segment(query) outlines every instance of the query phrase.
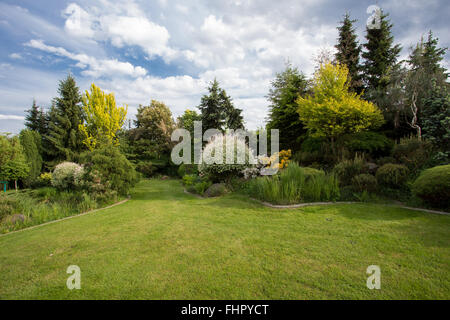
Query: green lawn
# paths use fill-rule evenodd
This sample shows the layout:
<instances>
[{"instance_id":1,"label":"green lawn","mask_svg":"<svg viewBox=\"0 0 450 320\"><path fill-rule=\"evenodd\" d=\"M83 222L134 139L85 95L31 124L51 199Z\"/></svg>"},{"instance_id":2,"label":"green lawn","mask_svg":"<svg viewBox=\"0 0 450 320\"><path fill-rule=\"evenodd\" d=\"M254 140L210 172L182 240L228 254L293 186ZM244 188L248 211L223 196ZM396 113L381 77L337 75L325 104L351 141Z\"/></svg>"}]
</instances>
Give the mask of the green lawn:
<instances>
[{"instance_id":1,"label":"green lawn","mask_svg":"<svg viewBox=\"0 0 450 320\"><path fill-rule=\"evenodd\" d=\"M64 221L0 237L0 298L5 299L290 299L450 299L450 217L373 204L348 204L285 210L267 208L242 196L230 195L221 198L201 199L184 193L179 181L144 180L134 189L131 200L122 205ZM369 290L366 286L366 268L372 264L381 266L381 290ZM66 289L67 267L74 264L81 268L81 290Z\"/></svg>"}]
</instances>

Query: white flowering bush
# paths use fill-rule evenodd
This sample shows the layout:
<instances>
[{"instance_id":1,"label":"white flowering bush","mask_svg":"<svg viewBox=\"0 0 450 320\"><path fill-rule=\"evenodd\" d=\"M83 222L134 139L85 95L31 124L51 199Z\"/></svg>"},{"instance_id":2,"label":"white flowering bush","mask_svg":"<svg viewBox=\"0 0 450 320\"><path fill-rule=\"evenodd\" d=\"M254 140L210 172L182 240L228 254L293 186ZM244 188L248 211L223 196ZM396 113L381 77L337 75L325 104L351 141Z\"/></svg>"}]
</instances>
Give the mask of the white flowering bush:
<instances>
[{"instance_id":1,"label":"white flowering bush","mask_svg":"<svg viewBox=\"0 0 450 320\"><path fill-rule=\"evenodd\" d=\"M71 162L62 162L56 166L52 174L51 183L56 189L64 190L79 187L83 185L84 168L78 164Z\"/></svg>"},{"instance_id":2,"label":"white flowering bush","mask_svg":"<svg viewBox=\"0 0 450 320\"><path fill-rule=\"evenodd\" d=\"M254 167L258 162L252 150L248 146L242 137L228 134L224 136L220 135L213 137L209 143L205 147L202 152L202 162L199 166L199 175L206 175L214 181L223 181L240 174L245 169Z\"/></svg>"}]
</instances>

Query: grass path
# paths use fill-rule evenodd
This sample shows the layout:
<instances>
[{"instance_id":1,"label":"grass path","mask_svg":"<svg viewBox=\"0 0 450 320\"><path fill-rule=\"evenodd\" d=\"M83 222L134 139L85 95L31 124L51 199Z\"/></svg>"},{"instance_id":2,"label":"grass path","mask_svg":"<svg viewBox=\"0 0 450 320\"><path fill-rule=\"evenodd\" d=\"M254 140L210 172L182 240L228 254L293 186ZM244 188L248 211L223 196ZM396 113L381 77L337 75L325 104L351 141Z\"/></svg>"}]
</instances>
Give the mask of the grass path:
<instances>
[{"instance_id":1,"label":"grass path","mask_svg":"<svg viewBox=\"0 0 450 320\"><path fill-rule=\"evenodd\" d=\"M288 209L272 209L239 195L230 195L220 198L200 199L185 193L179 181L144 180L135 188L131 200L119 206L0 238L0 299L7 299L300 299L341 298L370 299L390 298L399 299L450 299L450 217L373 204L346 204ZM366 286L366 267L373 264L381 266L381 290L369 290ZM66 289L67 267L74 264L81 268L81 290Z\"/></svg>"}]
</instances>

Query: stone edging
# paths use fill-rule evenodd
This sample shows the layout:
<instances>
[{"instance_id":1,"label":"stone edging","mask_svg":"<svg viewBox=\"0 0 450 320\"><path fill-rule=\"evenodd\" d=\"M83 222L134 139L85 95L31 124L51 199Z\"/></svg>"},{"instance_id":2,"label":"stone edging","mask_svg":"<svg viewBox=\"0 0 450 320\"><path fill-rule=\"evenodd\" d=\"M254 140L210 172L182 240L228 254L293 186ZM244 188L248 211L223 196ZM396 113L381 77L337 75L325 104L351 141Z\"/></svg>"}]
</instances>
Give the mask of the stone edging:
<instances>
[{"instance_id":1,"label":"stone edging","mask_svg":"<svg viewBox=\"0 0 450 320\"><path fill-rule=\"evenodd\" d=\"M19 232L32 229L46 225L62 221L81 216L91 213L93 213L102 210L114 207L124 203L131 199L129 197L125 199L105 207L87 211L82 213L59 219L50 221L40 224L28 227L22 229L9 232L8 233L0 234L0 237Z\"/></svg>"},{"instance_id":2,"label":"stone edging","mask_svg":"<svg viewBox=\"0 0 450 320\"><path fill-rule=\"evenodd\" d=\"M363 204L363 202L353 202L351 201L347 202L341 201L343 202L318 202L304 203L289 205L276 205L266 202L253 198L249 198L267 207L281 209L291 209L318 205L316 206L327 205L350 204ZM382 204L382 205L402 208L416 211L420 211L435 214L446 215L450 215L450 213L442 211L433 210L421 208L410 207L402 205L390 204Z\"/></svg>"}]
</instances>

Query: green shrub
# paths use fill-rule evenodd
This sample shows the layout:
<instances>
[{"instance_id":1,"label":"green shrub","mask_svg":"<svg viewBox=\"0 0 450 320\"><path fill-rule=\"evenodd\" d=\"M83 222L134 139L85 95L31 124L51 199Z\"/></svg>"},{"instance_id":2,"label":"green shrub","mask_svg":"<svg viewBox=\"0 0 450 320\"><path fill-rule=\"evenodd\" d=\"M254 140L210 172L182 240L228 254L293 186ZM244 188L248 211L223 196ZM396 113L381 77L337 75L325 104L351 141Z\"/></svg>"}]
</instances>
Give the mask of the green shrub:
<instances>
[{"instance_id":1,"label":"green shrub","mask_svg":"<svg viewBox=\"0 0 450 320\"><path fill-rule=\"evenodd\" d=\"M201 181L194 184L194 188L197 194L203 195L205 192L212 184L210 181Z\"/></svg>"},{"instance_id":2,"label":"green shrub","mask_svg":"<svg viewBox=\"0 0 450 320\"><path fill-rule=\"evenodd\" d=\"M264 201L280 204L288 204L312 201L333 201L339 199L339 191L338 180L334 174L328 175L318 170L311 174L311 168L306 169L301 167L295 162L290 164L287 168L281 171L278 175L262 177L250 180L248 183L248 192L253 196Z\"/></svg>"},{"instance_id":3,"label":"green shrub","mask_svg":"<svg viewBox=\"0 0 450 320\"><path fill-rule=\"evenodd\" d=\"M182 179L185 186L192 186L196 183L195 182L199 181L199 179L197 175L191 174L186 174L188 175L184 175Z\"/></svg>"},{"instance_id":4,"label":"green shrub","mask_svg":"<svg viewBox=\"0 0 450 320\"><path fill-rule=\"evenodd\" d=\"M138 182L139 176L134 167L120 151L117 147L111 146L107 146L100 149L86 152L81 155L81 162L85 165L86 173L85 177L87 181L88 187L91 191L98 192L104 192L107 190L111 190L115 191L119 194L127 194L130 188Z\"/></svg>"},{"instance_id":5,"label":"green shrub","mask_svg":"<svg viewBox=\"0 0 450 320\"><path fill-rule=\"evenodd\" d=\"M389 163L396 163L396 159L394 157L388 156L386 157L382 157L378 159L377 159L376 163L380 166L382 166Z\"/></svg>"},{"instance_id":6,"label":"green shrub","mask_svg":"<svg viewBox=\"0 0 450 320\"><path fill-rule=\"evenodd\" d=\"M435 207L442 208L450 208L450 165L443 165L424 170L412 185L412 190L413 194L420 198L425 202Z\"/></svg>"},{"instance_id":7,"label":"green shrub","mask_svg":"<svg viewBox=\"0 0 450 320\"><path fill-rule=\"evenodd\" d=\"M360 156L355 155L354 159L350 160L343 160L334 167L333 171L337 176L342 186L351 185L353 177L360 174L365 173L366 169L364 158Z\"/></svg>"},{"instance_id":8,"label":"green shrub","mask_svg":"<svg viewBox=\"0 0 450 320\"><path fill-rule=\"evenodd\" d=\"M381 156L385 156L389 155L392 149L394 142L388 138L384 135L379 133L366 131L367 132L362 132L350 134L345 135L338 140L337 144L345 147L352 153L363 153L371 156L377 158Z\"/></svg>"},{"instance_id":9,"label":"green shrub","mask_svg":"<svg viewBox=\"0 0 450 320\"><path fill-rule=\"evenodd\" d=\"M177 172L180 177L182 178L184 175L189 174L197 174L198 172L198 166L194 164L181 164L178 168Z\"/></svg>"},{"instance_id":10,"label":"green shrub","mask_svg":"<svg viewBox=\"0 0 450 320\"><path fill-rule=\"evenodd\" d=\"M75 163L71 162L62 162L56 166L52 174L51 183L52 186L60 190L65 190L79 188L82 184L82 180L84 173L83 167Z\"/></svg>"},{"instance_id":11,"label":"green shrub","mask_svg":"<svg viewBox=\"0 0 450 320\"><path fill-rule=\"evenodd\" d=\"M404 185L408 178L409 170L406 166L397 164L385 164L377 170L376 175L377 182L381 185L387 187L396 188L400 188Z\"/></svg>"},{"instance_id":12,"label":"green shrub","mask_svg":"<svg viewBox=\"0 0 450 320\"><path fill-rule=\"evenodd\" d=\"M136 165L136 170L141 173L143 174L143 176L148 178L152 177L157 170L157 169L153 164L151 161L138 161Z\"/></svg>"},{"instance_id":13,"label":"green shrub","mask_svg":"<svg viewBox=\"0 0 450 320\"><path fill-rule=\"evenodd\" d=\"M315 169L317 168L306 167L302 167L302 170L304 175L306 179L308 179L312 177L323 175L325 175L325 173L323 170Z\"/></svg>"},{"instance_id":14,"label":"green shrub","mask_svg":"<svg viewBox=\"0 0 450 320\"><path fill-rule=\"evenodd\" d=\"M52 177L52 173L50 172L46 172L41 174L38 179L38 185L43 187L48 186L52 185L51 184Z\"/></svg>"},{"instance_id":15,"label":"green shrub","mask_svg":"<svg viewBox=\"0 0 450 320\"><path fill-rule=\"evenodd\" d=\"M354 190L358 192L362 192L366 191L368 192L372 192L376 191L377 186L377 182L376 178L372 175L368 174L361 174L354 176L352 179L352 186Z\"/></svg>"},{"instance_id":16,"label":"green shrub","mask_svg":"<svg viewBox=\"0 0 450 320\"><path fill-rule=\"evenodd\" d=\"M432 144L429 142L424 140L420 140L416 137L402 138L399 143L394 146L393 151L393 156L396 160L398 162L408 167L409 170L414 173L418 173L420 169L424 167L430 159L432 154Z\"/></svg>"},{"instance_id":17,"label":"green shrub","mask_svg":"<svg viewBox=\"0 0 450 320\"><path fill-rule=\"evenodd\" d=\"M208 197L214 197L221 196L227 193L228 191L224 183L217 183L215 184L210 185L204 193L205 196Z\"/></svg>"}]
</instances>

